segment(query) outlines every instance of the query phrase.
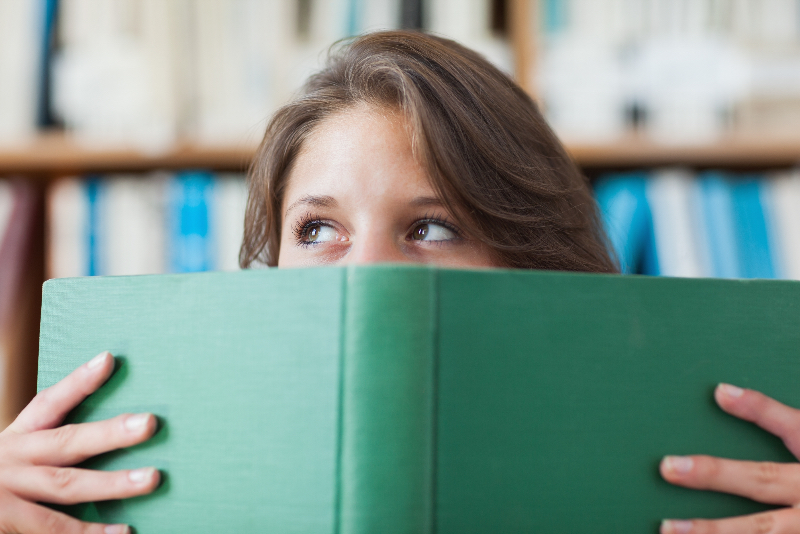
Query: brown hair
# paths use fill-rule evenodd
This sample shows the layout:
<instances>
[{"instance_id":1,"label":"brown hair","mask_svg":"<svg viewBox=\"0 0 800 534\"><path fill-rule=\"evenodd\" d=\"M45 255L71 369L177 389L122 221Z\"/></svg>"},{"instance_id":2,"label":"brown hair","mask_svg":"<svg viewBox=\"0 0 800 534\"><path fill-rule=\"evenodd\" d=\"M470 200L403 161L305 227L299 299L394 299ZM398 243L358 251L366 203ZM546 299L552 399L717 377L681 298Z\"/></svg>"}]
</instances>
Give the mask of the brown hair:
<instances>
[{"instance_id":1,"label":"brown hair","mask_svg":"<svg viewBox=\"0 0 800 534\"><path fill-rule=\"evenodd\" d=\"M322 71L310 77L300 95L273 115L249 174L249 194L240 262L244 268L256 261L275 266L280 242L282 201L288 175L306 137L323 119L362 103L399 109L409 121L414 154L427 170L431 184L450 213L470 237L487 245L499 264L510 267L577 271L616 272L588 183L542 117L532 99L508 77L476 53L452 41L418 32L395 31L366 34L334 49Z\"/></svg>"}]
</instances>

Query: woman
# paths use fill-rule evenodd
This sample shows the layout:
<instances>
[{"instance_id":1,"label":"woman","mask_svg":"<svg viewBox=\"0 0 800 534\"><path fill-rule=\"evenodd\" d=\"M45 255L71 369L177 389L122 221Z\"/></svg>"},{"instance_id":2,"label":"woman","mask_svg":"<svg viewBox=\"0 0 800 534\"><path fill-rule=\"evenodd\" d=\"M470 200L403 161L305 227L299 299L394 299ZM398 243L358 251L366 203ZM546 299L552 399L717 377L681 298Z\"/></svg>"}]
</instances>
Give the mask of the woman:
<instances>
[{"instance_id":1,"label":"woman","mask_svg":"<svg viewBox=\"0 0 800 534\"><path fill-rule=\"evenodd\" d=\"M310 79L302 95L275 114L253 165L241 260L245 267L257 262L284 267L373 262L417 262L466 267L517 267L615 273L588 186L523 90L477 55L453 42L412 32L374 33L356 40L332 57L327 68ZM65 414L106 380L114 368L112 355L103 353L33 400L12 425L0 435L0 532L128 532L125 525L87 525L35 504L39 502L69 503L129 497L150 492L158 485L159 473L150 468L112 473L83 471L67 467L101 452L142 442L153 434L156 420L149 414L123 415L109 421L58 427ZM735 493L766 502L790 506L800 504L800 466L740 462L698 456L665 458L660 469L668 481L687 486ZM714 393L721 408L779 435L796 455L800 453L800 413L756 392L723 385ZM662 533L800 532L800 508L785 508L774 512L716 521L665 521Z\"/></svg>"}]
</instances>

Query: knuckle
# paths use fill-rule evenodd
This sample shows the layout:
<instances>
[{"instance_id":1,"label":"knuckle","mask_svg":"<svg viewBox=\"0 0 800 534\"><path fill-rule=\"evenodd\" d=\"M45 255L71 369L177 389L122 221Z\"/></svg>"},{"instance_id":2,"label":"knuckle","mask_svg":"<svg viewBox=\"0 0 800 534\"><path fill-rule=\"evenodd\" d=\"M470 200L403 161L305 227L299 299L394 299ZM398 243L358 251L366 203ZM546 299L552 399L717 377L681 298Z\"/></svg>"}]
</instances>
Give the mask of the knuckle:
<instances>
[{"instance_id":1,"label":"knuckle","mask_svg":"<svg viewBox=\"0 0 800 534\"><path fill-rule=\"evenodd\" d=\"M774 484L779 480L781 468L780 464L773 462L759 462L756 472L756 480L759 484L766 485L770 485Z\"/></svg>"},{"instance_id":2,"label":"knuckle","mask_svg":"<svg viewBox=\"0 0 800 534\"><path fill-rule=\"evenodd\" d=\"M71 424L58 427L53 431L53 439L56 445L60 448L65 448L70 445L75 436L76 430L76 426Z\"/></svg>"},{"instance_id":3,"label":"knuckle","mask_svg":"<svg viewBox=\"0 0 800 534\"><path fill-rule=\"evenodd\" d=\"M776 520L773 513L765 513L763 514L757 514L752 517L753 528L749 530L755 534L769 534L773 532L776 524Z\"/></svg>"},{"instance_id":4,"label":"knuckle","mask_svg":"<svg viewBox=\"0 0 800 534\"><path fill-rule=\"evenodd\" d=\"M31 402L32 405L35 405L37 409L43 410L47 410L50 406L54 404L55 400L53 398L54 394L52 385L51 387L43 390L37 394Z\"/></svg>"},{"instance_id":5,"label":"knuckle","mask_svg":"<svg viewBox=\"0 0 800 534\"><path fill-rule=\"evenodd\" d=\"M53 470L51 477L53 484L57 490L62 492L65 490L71 489L76 483L78 473L73 469L66 468L58 469L59 468Z\"/></svg>"},{"instance_id":6,"label":"knuckle","mask_svg":"<svg viewBox=\"0 0 800 534\"><path fill-rule=\"evenodd\" d=\"M58 513L54 512L46 515L43 522L44 532L49 533L62 533L71 532L69 522L66 517Z\"/></svg>"}]
</instances>

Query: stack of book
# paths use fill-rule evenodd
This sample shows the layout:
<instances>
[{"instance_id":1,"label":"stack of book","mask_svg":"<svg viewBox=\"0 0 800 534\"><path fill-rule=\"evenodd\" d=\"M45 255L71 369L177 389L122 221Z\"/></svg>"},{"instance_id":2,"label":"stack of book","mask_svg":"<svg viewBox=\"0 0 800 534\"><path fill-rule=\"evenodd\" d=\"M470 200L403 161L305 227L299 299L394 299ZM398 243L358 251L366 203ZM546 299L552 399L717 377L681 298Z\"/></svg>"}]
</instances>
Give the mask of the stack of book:
<instances>
[{"instance_id":1,"label":"stack of book","mask_svg":"<svg viewBox=\"0 0 800 534\"><path fill-rule=\"evenodd\" d=\"M736 176L714 171L695 174L681 169L664 169L647 172L607 175L596 182L596 193L610 238L622 265L623 272L673 276L735 278L800 278L800 170L763 175Z\"/></svg>"},{"instance_id":2,"label":"stack of book","mask_svg":"<svg viewBox=\"0 0 800 534\"><path fill-rule=\"evenodd\" d=\"M638 127L650 138L665 143L698 143L715 141L732 129L778 136L794 136L800 115L800 4L792 0L549 0L539 2L542 42L538 83L549 117L557 132L568 140L584 141L613 140Z\"/></svg>"},{"instance_id":3,"label":"stack of book","mask_svg":"<svg viewBox=\"0 0 800 534\"><path fill-rule=\"evenodd\" d=\"M239 248L242 240L244 215L247 193L243 175L233 174L217 175L202 171L187 171L174 174L154 173L145 177L116 175L60 179L52 185L47 194L48 224L48 277L63 277L97 275L126 275L237 269Z\"/></svg>"},{"instance_id":4,"label":"stack of book","mask_svg":"<svg viewBox=\"0 0 800 534\"><path fill-rule=\"evenodd\" d=\"M507 3L489 0L472 0L468 3L451 0L344 0L318 1L276 0L170 0L3 0L0 11L0 145L32 136L42 127L62 125L78 139L95 147L126 143L154 153L170 149L178 140L222 145L254 144L263 132L266 119L296 91L310 73L320 68L326 50L337 40L370 31L401 28L425 28L456 39L480 51L510 73L512 63L510 49L502 31L504 10L492 6Z\"/></svg>"}]
</instances>

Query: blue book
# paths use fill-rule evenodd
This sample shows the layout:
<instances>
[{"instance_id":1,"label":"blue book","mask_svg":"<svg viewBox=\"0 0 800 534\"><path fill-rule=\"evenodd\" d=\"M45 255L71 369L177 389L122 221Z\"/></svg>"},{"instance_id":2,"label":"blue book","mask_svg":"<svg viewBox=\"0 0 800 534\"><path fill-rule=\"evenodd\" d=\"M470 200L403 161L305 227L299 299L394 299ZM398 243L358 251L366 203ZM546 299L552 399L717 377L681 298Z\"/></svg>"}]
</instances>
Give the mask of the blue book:
<instances>
[{"instance_id":1,"label":"blue book","mask_svg":"<svg viewBox=\"0 0 800 534\"><path fill-rule=\"evenodd\" d=\"M543 27L545 35L553 35L567 28L568 24L568 2L565 0L546 0L541 3L541 14L543 23Z\"/></svg>"},{"instance_id":2,"label":"blue book","mask_svg":"<svg viewBox=\"0 0 800 534\"><path fill-rule=\"evenodd\" d=\"M86 274L89 276L94 276L103 274L101 267L102 262L101 255L102 254L99 237L100 231L100 197L101 181L99 176L90 176L85 183L85 192L88 205L87 242L86 246L87 256Z\"/></svg>"},{"instance_id":3,"label":"blue book","mask_svg":"<svg viewBox=\"0 0 800 534\"><path fill-rule=\"evenodd\" d=\"M645 195L645 173L636 173L612 175L601 178L595 186L595 194L607 234L616 254L622 272L628 274L639 272L639 268L643 260L647 243L652 233L652 220L650 210Z\"/></svg>"},{"instance_id":4,"label":"blue book","mask_svg":"<svg viewBox=\"0 0 800 534\"><path fill-rule=\"evenodd\" d=\"M37 124L41 127L55 126L56 122L52 112L50 91L51 85L51 60L56 44L56 25L59 0L38 0L42 7L42 22L41 45L39 61L39 76L37 100Z\"/></svg>"},{"instance_id":5,"label":"blue book","mask_svg":"<svg viewBox=\"0 0 800 534\"><path fill-rule=\"evenodd\" d=\"M775 278L776 274L773 262L766 221L761 199L764 182L756 177L738 179L733 186L733 199L735 211L735 224L738 241L738 253L741 276L745 278Z\"/></svg>"},{"instance_id":6,"label":"blue book","mask_svg":"<svg viewBox=\"0 0 800 534\"><path fill-rule=\"evenodd\" d=\"M710 265L708 275L717 278L741 278L734 212L732 185L723 174L716 172L709 172L702 175L698 181L701 217L703 224L704 243Z\"/></svg>"},{"instance_id":7,"label":"blue book","mask_svg":"<svg viewBox=\"0 0 800 534\"><path fill-rule=\"evenodd\" d=\"M353 36L361 33L361 16L363 7L360 0L348 0L347 5L346 36Z\"/></svg>"},{"instance_id":8,"label":"blue book","mask_svg":"<svg viewBox=\"0 0 800 534\"><path fill-rule=\"evenodd\" d=\"M209 230L209 208L213 186L213 174L203 171L190 171L177 174L170 188L171 232L171 259L170 264L172 272L197 272L210 270L213 266L213 247Z\"/></svg>"}]
</instances>

